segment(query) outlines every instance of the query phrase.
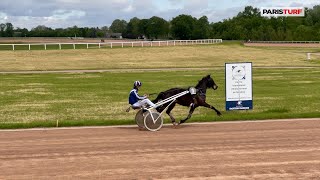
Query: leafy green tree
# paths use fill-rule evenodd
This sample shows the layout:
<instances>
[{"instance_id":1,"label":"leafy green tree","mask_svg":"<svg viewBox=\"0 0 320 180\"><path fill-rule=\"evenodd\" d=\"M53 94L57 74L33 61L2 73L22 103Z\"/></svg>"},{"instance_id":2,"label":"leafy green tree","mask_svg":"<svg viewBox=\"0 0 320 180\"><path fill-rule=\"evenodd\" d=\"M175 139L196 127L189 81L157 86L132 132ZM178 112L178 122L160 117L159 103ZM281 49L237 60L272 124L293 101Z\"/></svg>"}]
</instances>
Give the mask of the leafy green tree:
<instances>
[{"instance_id":1,"label":"leafy green tree","mask_svg":"<svg viewBox=\"0 0 320 180\"><path fill-rule=\"evenodd\" d=\"M15 36L22 37L26 37L27 36L29 32L28 29L24 28L22 29L18 27L19 28L17 28L14 30Z\"/></svg>"},{"instance_id":2,"label":"leafy green tree","mask_svg":"<svg viewBox=\"0 0 320 180\"><path fill-rule=\"evenodd\" d=\"M149 38L153 38L158 39L159 37L166 38L168 37L169 29L169 23L165 20L162 18L155 16L153 16L148 20L147 27L146 31Z\"/></svg>"},{"instance_id":3,"label":"leafy green tree","mask_svg":"<svg viewBox=\"0 0 320 180\"><path fill-rule=\"evenodd\" d=\"M148 38L149 38L151 37L148 37L147 32L148 25L149 21L149 19L141 19L138 24L138 31L140 35L143 35L147 37Z\"/></svg>"},{"instance_id":4,"label":"leafy green tree","mask_svg":"<svg viewBox=\"0 0 320 180\"><path fill-rule=\"evenodd\" d=\"M189 15L188 15L182 14L184 15L180 15L172 19L171 24L171 33L174 38L179 39L187 40L192 38L193 33L196 20L195 18Z\"/></svg>"},{"instance_id":5,"label":"leafy green tree","mask_svg":"<svg viewBox=\"0 0 320 180\"><path fill-rule=\"evenodd\" d=\"M314 6L311 10L310 8L306 16L306 23L308 26L312 26L315 25L320 24L320 5L318 5Z\"/></svg>"},{"instance_id":6,"label":"leafy green tree","mask_svg":"<svg viewBox=\"0 0 320 180\"><path fill-rule=\"evenodd\" d=\"M127 24L128 23L124 20L117 19L113 21L110 27L111 32L116 33L124 33L122 34L126 33Z\"/></svg>"},{"instance_id":7,"label":"leafy green tree","mask_svg":"<svg viewBox=\"0 0 320 180\"><path fill-rule=\"evenodd\" d=\"M195 39L207 39L209 36L209 30L210 28L208 18L206 16L202 16L202 17L195 21L195 22L192 38Z\"/></svg>"},{"instance_id":8,"label":"leafy green tree","mask_svg":"<svg viewBox=\"0 0 320 180\"><path fill-rule=\"evenodd\" d=\"M294 41L292 32L289 28L286 32L285 39L285 41L293 41L293 39Z\"/></svg>"},{"instance_id":9,"label":"leafy green tree","mask_svg":"<svg viewBox=\"0 0 320 180\"><path fill-rule=\"evenodd\" d=\"M275 38L279 41L282 41L286 39L286 35L285 31L283 27L281 27L277 29L277 38Z\"/></svg>"},{"instance_id":10,"label":"leafy green tree","mask_svg":"<svg viewBox=\"0 0 320 180\"><path fill-rule=\"evenodd\" d=\"M139 37L140 35L141 37L141 33L139 31L139 27L140 19L139 19L136 17L135 17L131 19L130 20L127 26L127 33L126 33L129 38L133 38L135 39Z\"/></svg>"},{"instance_id":11,"label":"leafy green tree","mask_svg":"<svg viewBox=\"0 0 320 180\"><path fill-rule=\"evenodd\" d=\"M13 25L10 23L6 23L5 26L6 26L5 29L5 33L6 37L13 37L14 31Z\"/></svg>"},{"instance_id":12,"label":"leafy green tree","mask_svg":"<svg viewBox=\"0 0 320 180\"><path fill-rule=\"evenodd\" d=\"M5 31L6 25L2 23L0 25L0 37L5 37Z\"/></svg>"},{"instance_id":13,"label":"leafy green tree","mask_svg":"<svg viewBox=\"0 0 320 180\"><path fill-rule=\"evenodd\" d=\"M298 26L294 33L294 36L295 40L300 41L307 41L314 40L314 37L312 28L308 26L303 25L299 25L301 26Z\"/></svg>"},{"instance_id":14,"label":"leafy green tree","mask_svg":"<svg viewBox=\"0 0 320 180\"><path fill-rule=\"evenodd\" d=\"M260 16L260 10L257 8L255 8L251 6L246 6L244 10L244 11L238 13L237 17L243 17L248 18Z\"/></svg>"},{"instance_id":15,"label":"leafy green tree","mask_svg":"<svg viewBox=\"0 0 320 180\"><path fill-rule=\"evenodd\" d=\"M51 28L47 27L43 25L40 25L36 27L31 29L31 31L29 33L30 36L33 37L55 37L56 35L55 31Z\"/></svg>"},{"instance_id":16,"label":"leafy green tree","mask_svg":"<svg viewBox=\"0 0 320 180\"><path fill-rule=\"evenodd\" d=\"M80 29L81 35L83 37L90 37L90 28L86 27Z\"/></svg>"}]
</instances>

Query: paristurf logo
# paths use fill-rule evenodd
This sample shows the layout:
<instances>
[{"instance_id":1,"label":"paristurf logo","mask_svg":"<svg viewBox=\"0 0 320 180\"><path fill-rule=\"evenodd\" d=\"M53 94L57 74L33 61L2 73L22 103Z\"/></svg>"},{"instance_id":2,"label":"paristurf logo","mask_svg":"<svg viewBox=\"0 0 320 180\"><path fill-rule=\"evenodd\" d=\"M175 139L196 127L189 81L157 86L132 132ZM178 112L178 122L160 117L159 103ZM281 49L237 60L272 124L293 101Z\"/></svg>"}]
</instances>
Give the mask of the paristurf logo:
<instances>
[{"instance_id":1,"label":"paristurf logo","mask_svg":"<svg viewBox=\"0 0 320 180\"><path fill-rule=\"evenodd\" d=\"M301 17L305 16L305 12L304 7L263 7L260 9L261 15L261 16L276 17L282 16Z\"/></svg>"}]
</instances>

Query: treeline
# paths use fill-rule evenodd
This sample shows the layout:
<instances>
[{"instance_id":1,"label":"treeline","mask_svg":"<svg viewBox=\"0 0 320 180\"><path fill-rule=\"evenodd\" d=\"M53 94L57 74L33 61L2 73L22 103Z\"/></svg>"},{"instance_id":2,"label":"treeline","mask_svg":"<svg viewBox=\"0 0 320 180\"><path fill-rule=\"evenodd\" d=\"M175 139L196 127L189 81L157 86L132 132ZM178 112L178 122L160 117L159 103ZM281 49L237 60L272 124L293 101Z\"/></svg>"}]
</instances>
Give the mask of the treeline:
<instances>
[{"instance_id":1,"label":"treeline","mask_svg":"<svg viewBox=\"0 0 320 180\"><path fill-rule=\"evenodd\" d=\"M289 41L295 40L296 41L309 41L313 40L320 41L320 6L318 5L310 9L305 8L305 17L283 17L273 18L261 17L259 9L251 7L252 6L245 7L244 11L239 13L236 17L216 23L211 24L212 37L218 37L223 39L234 40L247 40L280 41L284 40Z\"/></svg>"},{"instance_id":2,"label":"treeline","mask_svg":"<svg viewBox=\"0 0 320 180\"><path fill-rule=\"evenodd\" d=\"M170 22L160 17L154 16L148 19L140 19L136 17L132 18L129 22L118 19L114 20L110 27L79 27L75 26L67 28L59 28L55 29L41 25L29 30L25 28L14 28L11 23L0 24L0 37L77 37L104 38L115 33L121 33L123 38L130 38L135 39L139 38L156 39L195 39L218 38L229 40L280 40L320 40L320 6L318 5L310 9L306 8L305 17L279 17L275 18L261 17L259 9L248 5L242 12L239 12L237 16L215 23L210 23L206 16L196 18L189 15L181 15L174 17Z\"/></svg>"}]
</instances>

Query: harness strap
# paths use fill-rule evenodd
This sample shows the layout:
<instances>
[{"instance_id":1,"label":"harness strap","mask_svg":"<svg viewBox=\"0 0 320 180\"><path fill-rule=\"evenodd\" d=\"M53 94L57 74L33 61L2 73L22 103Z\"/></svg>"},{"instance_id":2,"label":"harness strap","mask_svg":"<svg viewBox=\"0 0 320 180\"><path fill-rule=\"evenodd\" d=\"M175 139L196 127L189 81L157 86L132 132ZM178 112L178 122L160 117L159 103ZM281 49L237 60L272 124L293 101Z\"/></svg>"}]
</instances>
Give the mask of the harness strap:
<instances>
[{"instance_id":1,"label":"harness strap","mask_svg":"<svg viewBox=\"0 0 320 180\"><path fill-rule=\"evenodd\" d=\"M203 92L201 87L200 89L199 87L198 91L200 96L202 96L206 97L206 92Z\"/></svg>"}]
</instances>

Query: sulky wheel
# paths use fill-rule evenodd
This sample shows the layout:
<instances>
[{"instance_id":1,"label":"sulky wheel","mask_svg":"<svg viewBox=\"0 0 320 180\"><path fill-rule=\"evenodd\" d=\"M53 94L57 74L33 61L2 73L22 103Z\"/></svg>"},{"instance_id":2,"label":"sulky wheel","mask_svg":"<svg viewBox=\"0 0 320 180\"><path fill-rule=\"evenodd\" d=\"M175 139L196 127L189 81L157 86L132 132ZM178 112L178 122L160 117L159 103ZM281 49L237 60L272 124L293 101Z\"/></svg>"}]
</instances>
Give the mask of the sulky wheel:
<instances>
[{"instance_id":1,"label":"sulky wheel","mask_svg":"<svg viewBox=\"0 0 320 180\"><path fill-rule=\"evenodd\" d=\"M144 123L144 114L142 109L138 111L135 117L136 124L141 128L145 128ZM146 112L145 115L147 114Z\"/></svg>"},{"instance_id":2,"label":"sulky wheel","mask_svg":"<svg viewBox=\"0 0 320 180\"><path fill-rule=\"evenodd\" d=\"M163 123L163 119L161 115L159 114L161 113L155 112L151 112L152 114L152 116L151 116L150 112L149 112L145 114L144 120L144 124L145 128L149 130L150 131L156 131L160 129L162 127ZM153 119L152 117L153 116Z\"/></svg>"}]
</instances>

